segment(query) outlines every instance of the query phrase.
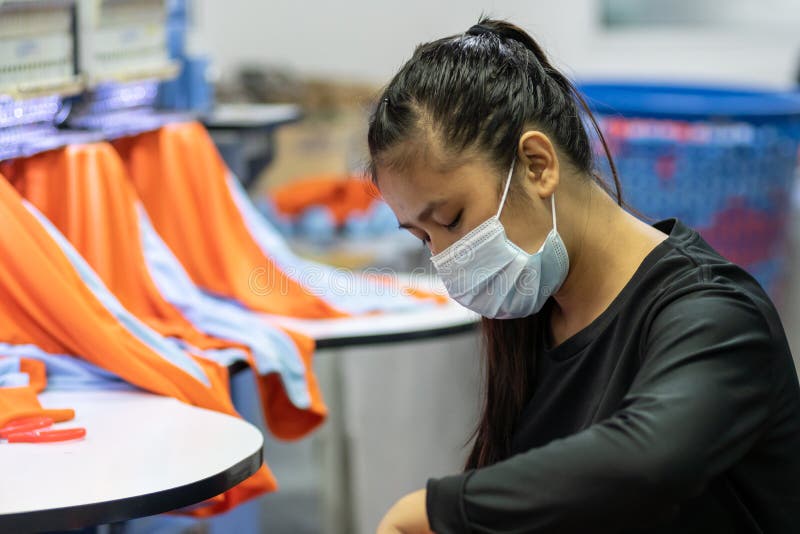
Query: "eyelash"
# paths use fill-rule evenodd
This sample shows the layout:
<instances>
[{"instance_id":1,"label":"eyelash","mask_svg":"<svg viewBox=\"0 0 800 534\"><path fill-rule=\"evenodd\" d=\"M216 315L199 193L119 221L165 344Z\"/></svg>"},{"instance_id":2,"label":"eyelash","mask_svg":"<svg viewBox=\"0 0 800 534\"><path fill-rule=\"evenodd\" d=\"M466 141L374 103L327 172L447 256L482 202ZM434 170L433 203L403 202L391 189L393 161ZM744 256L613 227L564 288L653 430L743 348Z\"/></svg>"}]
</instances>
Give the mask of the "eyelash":
<instances>
[{"instance_id":1,"label":"eyelash","mask_svg":"<svg viewBox=\"0 0 800 534\"><path fill-rule=\"evenodd\" d=\"M462 209L457 215L454 219L450 224L446 225L446 228L451 231L455 229L460 221L463 211Z\"/></svg>"},{"instance_id":2,"label":"eyelash","mask_svg":"<svg viewBox=\"0 0 800 534\"><path fill-rule=\"evenodd\" d=\"M461 219L463 211L462 209L457 215L452 222L444 226L449 230L454 230L457 226ZM420 239L423 246L427 246L430 240L427 234L425 237Z\"/></svg>"}]
</instances>

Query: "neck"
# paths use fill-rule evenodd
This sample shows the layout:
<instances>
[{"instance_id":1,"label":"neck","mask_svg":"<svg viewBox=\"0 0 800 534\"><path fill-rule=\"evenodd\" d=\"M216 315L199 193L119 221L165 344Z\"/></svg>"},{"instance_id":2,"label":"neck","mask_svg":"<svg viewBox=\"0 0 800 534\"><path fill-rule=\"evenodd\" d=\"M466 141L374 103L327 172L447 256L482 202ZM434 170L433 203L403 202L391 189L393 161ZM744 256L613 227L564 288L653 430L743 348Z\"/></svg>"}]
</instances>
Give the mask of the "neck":
<instances>
[{"instance_id":1,"label":"neck","mask_svg":"<svg viewBox=\"0 0 800 534\"><path fill-rule=\"evenodd\" d=\"M555 342L559 343L588 325L606 309L631 278L644 258L666 235L627 213L597 185L591 184L581 198L576 200L589 209L583 209L584 219L572 229L571 240L574 245L570 251L570 272L563 285L554 296L556 306L552 308L551 323ZM576 205L571 211L575 213L581 212Z\"/></svg>"}]
</instances>

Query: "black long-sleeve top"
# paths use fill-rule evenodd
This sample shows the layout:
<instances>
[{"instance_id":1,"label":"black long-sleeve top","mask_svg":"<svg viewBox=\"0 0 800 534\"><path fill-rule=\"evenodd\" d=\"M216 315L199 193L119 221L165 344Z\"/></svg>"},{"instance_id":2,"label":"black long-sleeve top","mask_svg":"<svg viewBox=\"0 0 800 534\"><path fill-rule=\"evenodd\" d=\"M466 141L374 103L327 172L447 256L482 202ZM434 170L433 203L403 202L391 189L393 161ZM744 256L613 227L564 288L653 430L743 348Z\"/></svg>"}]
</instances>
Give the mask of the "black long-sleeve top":
<instances>
[{"instance_id":1,"label":"black long-sleeve top","mask_svg":"<svg viewBox=\"0 0 800 534\"><path fill-rule=\"evenodd\" d=\"M533 394L515 426L512 456L493 465L446 478L429 480L427 488L427 513L435 533L622 533L785 534L800 533L800 393L796 372L781 322L769 298L750 275L715 252L697 233L672 218L654 225L670 236L648 255L610 307L586 328L553 349L548 349L546 335L537 350Z\"/></svg>"}]
</instances>

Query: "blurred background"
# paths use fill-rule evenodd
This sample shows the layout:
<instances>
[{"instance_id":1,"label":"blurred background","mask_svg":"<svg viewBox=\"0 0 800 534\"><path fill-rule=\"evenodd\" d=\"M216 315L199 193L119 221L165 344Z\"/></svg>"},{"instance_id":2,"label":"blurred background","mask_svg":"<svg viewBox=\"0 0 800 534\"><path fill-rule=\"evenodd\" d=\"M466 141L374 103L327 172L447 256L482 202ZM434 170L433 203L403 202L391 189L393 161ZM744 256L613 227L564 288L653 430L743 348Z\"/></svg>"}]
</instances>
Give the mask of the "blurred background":
<instances>
[{"instance_id":1,"label":"blurred background","mask_svg":"<svg viewBox=\"0 0 800 534\"><path fill-rule=\"evenodd\" d=\"M319 1L306 6L278 1L253 5L243 0L233 1L228 8L210 0L199 0L194 6L194 19L199 43L213 53L215 67L226 77L245 65L279 65L301 73L383 84L409 56L415 45L445 35L464 32L483 13L513 21L530 31L559 63L578 76L672 77L788 86L796 80L798 57L797 21L800 9L792 0L767 0L757 5L743 0L677 0L663 3L655 0L566 0L558 5L523 0L443 2L433 3L411 0L401 7L383 2L349 1L329 6Z\"/></svg>"},{"instance_id":2,"label":"blurred background","mask_svg":"<svg viewBox=\"0 0 800 534\"><path fill-rule=\"evenodd\" d=\"M262 219L298 256L346 269L430 273L428 254L418 241L399 231L392 212L364 184L367 120L380 90L420 43L465 31L483 15L507 19L530 31L557 64L576 80L597 113L617 162L627 202L652 219L676 216L697 229L723 254L747 268L777 301L795 355L800 354L800 249L800 189L800 3L795 0L563 0L556 2L521 0L376 1L100 0L72 2L0 2L0 107L0 160L24 157L43 150L40 137L54 128L75 132L100 131L108 140L188 118L201 121ZM323 429L292 444L266 437L265 456L282 489L210 520L156 515L117 526L127 532L371 532L388 506L406 492L423 486L427 477L456 471L464 459L464 446L480 402L477 334L472 328L426 339L420 321L399 319L407 339L377 342L362 333L349 335L349 343L319 347L315 366L332 414ZM63 40L44 47L41 40L54 28L8 22L35 4L36 9L67 8L81 25L60 26ZM246 372L232 377L234 402L245 418L263 429L263 418ZM26 107L32 94L57 96L62 105L49 116L18 122L40 108ZM62 60L59 76L39 72ZM53 77L59 78L58 90L51 90Z\"/></svg>"}]
</instances>

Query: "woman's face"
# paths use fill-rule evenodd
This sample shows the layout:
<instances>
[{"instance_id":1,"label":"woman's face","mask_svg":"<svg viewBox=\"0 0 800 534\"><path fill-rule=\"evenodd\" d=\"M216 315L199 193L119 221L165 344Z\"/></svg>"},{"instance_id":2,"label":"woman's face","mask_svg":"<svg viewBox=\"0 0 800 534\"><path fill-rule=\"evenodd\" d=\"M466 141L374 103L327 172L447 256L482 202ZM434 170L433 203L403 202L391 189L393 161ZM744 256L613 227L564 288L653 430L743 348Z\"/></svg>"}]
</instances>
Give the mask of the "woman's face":
<instances>
[{"instance_id":1,"label":"woman's face","mask_svg":"<svg viewBox=\"0 0 800 534\"><path fill-rule=\"evenodd\" d=\"M378 186L384 199L395 213L400 227L406 229L426 244L434 255L444 250L473 229L497 213L507 172L501 176L486 163L476 160L446 171L439 171L423 164L413 165L411 169L400 171L378 168ZM512 187L509 192L509 198L502 211L500 219L510 240L527 252L534 252L541 246L552 227L550 203L540 198L538 188L527 179L527 174L521 181L528 198L510 198L515 195L520 195L520 186ZM518 181L522 170L518 167L513 181Z\"/></svg>"}]
</instances>

